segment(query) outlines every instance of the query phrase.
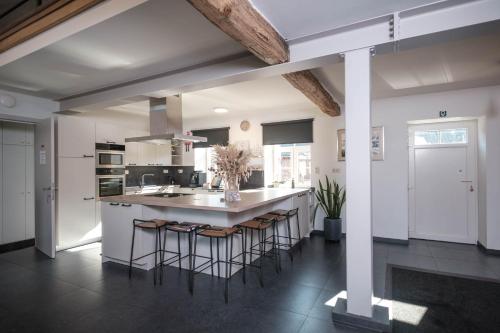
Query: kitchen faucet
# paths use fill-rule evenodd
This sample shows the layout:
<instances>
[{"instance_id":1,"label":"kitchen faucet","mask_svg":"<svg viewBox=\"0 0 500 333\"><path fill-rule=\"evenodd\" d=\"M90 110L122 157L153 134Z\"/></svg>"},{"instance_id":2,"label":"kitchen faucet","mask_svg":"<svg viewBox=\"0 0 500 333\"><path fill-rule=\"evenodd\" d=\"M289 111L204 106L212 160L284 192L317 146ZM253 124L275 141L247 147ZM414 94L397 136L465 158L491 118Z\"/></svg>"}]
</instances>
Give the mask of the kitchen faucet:
<instances>
[{"instance_id":1,"label":"kitchen faucet","mask_svg":"<svg viewBox=\"0 0 500 333\"><path fill-rule=\"evenodd\" d=\"M154 177L155 175L156 174L146 173L144 174L142 174L141 177L140 187L143 188L145 185L145 178L146 176L150 176Z\"/></svg>"}]
</instances>

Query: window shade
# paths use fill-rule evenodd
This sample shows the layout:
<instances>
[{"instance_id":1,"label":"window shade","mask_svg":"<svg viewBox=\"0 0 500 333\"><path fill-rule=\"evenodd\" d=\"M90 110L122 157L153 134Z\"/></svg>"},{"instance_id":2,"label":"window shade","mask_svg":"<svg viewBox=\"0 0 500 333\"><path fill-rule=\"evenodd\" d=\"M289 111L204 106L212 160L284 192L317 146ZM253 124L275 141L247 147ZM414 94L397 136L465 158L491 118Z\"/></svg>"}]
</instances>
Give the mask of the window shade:
<instances>
[{"instance_id":1,"label":"window shade","mask_svg":"<svg viewBox=\"0 0 500 333\"><path fill-rule=\"evenodd\" d=\"M263 145L285 144L312 143L313 141L313 119L304 119L302 120L298 120L281 122L267 123L261 124L263 128Z\"/></svg>"},{"instance_id":2,"label":"window shade","mask_svg":"<svg viewBox=\"0 0 500 333\"><path fill-rule=\"evenodd\" d=\"M197 142L193 143L193 148L206 148L215 145L220 145L227 146L229 142L229 126L224 128L207 129L199 130L193 130L192 132L194 136L199 136L207 138L207 142Z\"/></svg>"}]
</instances>

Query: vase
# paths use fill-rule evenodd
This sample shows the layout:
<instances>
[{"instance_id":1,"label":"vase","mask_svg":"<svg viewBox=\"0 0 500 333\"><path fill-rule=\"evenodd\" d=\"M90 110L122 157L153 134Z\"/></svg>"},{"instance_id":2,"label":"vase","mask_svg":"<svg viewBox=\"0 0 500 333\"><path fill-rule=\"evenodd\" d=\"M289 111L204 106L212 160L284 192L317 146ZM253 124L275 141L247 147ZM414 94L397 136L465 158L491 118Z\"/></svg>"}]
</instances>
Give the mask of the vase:
<instances>
[{"instance_id":1,"label":"vase","mask_svg":"<svg viewBox=\"0 0 500 333\"><path fill-rule=\"evenodd\" d=\"M226 179L224 185L224 190L225 200L228 202L240 201L241 199L239 191L239 182L236 177L231 179Z\"/></svg>"},{"instance_id":2,"label":"vase","mask_svg":"<svg viewBox=\"0 0 500 333\"><path fill-rule=\"evenodd\" d=\"M335 242L339 242L342 236L342 219L337 219L324 217L324 230L325 240Z\"/></svg>"}]
</instances>

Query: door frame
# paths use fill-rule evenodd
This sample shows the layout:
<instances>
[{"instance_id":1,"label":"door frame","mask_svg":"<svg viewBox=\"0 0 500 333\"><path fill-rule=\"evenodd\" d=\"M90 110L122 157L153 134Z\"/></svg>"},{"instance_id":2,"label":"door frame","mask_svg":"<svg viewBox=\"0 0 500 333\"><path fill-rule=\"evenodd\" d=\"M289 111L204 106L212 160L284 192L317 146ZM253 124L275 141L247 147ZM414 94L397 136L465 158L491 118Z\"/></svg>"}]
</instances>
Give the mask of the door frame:
<instances>
[{"instance_id":1,"label":"door frame","mask_svg":"<svg viewBox=\"0 0 500 333\"><path fill-rule=\"evenodd\" d=\"M423 122L416 124L408 124L408 168L409 172L408 177L408 209L409 219L408 238L422 238L430 240L456 242L453 237L434 237L430 235L419 235L415 232L416 228L415 178L415 149L436 148L465 147L469 148L467 152L471 169L467 174L470 182L464 182L464 186L473 186L474 190L467 203L467 219L469 233L468 238L462 243L476 244L478 239L478 177L477 173L478 167L478 127L477 120L452 120L448 121ZM468 128L468 144L447 144L414 146L414 132L418 129L436 129L459 128Z\"/></svg>"}]
</instances>

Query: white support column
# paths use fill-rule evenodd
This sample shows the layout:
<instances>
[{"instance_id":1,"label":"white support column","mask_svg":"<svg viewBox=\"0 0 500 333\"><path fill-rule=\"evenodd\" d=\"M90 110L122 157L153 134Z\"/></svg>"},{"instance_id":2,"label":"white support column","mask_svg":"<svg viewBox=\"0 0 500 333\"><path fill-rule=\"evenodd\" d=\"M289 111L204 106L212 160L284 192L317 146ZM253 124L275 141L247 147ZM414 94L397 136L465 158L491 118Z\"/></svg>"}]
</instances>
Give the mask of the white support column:
<instances>
[{"instance_id":1,"label":"white support column","mask_svg":"<svg viewBox=\"0 0 500 333\"><path fill-rule=\"evenodd\" d=\"M345 111L346 155L346 221L347 299L347 312L354 315L372 318L373 271L372 262L372 209L371 186L371 55L370 48L364 48L345 53Z\"/></svg>"}]
</instances>

